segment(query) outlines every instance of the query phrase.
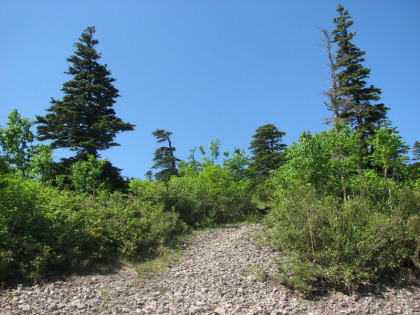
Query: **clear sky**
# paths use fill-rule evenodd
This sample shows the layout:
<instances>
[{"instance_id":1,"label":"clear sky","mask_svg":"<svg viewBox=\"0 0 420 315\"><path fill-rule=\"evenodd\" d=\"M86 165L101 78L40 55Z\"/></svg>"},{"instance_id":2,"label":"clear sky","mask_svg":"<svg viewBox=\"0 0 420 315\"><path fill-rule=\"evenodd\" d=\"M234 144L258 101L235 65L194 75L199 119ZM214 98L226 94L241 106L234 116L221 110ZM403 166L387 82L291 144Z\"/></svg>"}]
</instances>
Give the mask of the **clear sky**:
<instances>
[{"instance_id":1,"label":"clear sky","mask_svg":"<svg viewBox=\"0 0 420 315\"><path fill-rule=\"evenodd\" d=\"M33 119L38 115L45 115L51 98L62 99L61 85L72 77L64 74L70 64L65 60L76 51L73 45L87 26L96 26L97 49L102 55L101 63L108 65L121 96L115 106L117 117L136 125L135 131L118 134L116 140L121 146L102 152L101 156L123 170L123 176L143 178L152 165L153 153L158 146L151 133L158 128L173 132L172 140L179 158L187 159L190 150L201 145L207 148L212 139L220 138L222 151L232 151L234 147L247 149L257 127L270 123L287 134L283 141L288 145L297 139L301 131L317 132L328 128L322 121L331 114L325 109L323 93L328 87L328 70L325 48L321 46L320 26L332 30L338 2L347 9L355 23L351 30L357 33L354 43L366 53L364 66L371 68L369 83L383 90L382 100L389 109L388 117L398 129L405 142L410 145L419 140L420 102L420 1L416 0L216 0L59 0L0 0L0 124L4 126L8 114L16 107L23 116ZM65 153L56 151L58 157Z\"/></svg>"}]
</instances>

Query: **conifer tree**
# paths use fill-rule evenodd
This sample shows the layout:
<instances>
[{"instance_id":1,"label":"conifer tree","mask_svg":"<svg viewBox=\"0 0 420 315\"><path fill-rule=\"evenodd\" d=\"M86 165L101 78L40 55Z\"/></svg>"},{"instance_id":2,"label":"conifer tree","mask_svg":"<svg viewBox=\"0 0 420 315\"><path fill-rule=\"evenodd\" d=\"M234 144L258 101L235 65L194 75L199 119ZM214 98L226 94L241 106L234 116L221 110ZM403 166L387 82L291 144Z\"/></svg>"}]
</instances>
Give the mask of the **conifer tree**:
<instances>
[{"instance_id":1,"label":"conifer tree","mask_svg":"<svg viewBox=\"0 0 420 315\"><path fill-rule=\"evenodd\" d=\"M381 90L372 85L368 86L366 81L369 77L370 73L370 69L363 66L365 52L361 50L352 42L356 33L348 31L354 23L351 19L348 11L340 4L337 9L338 15L333 21L336 25L336 29L332 30L333 40L338 46L335 57L335 65L337 85L339 91L335 94L349 101L349 103L340 114L340 118L342 118L361 132L363 138L374 134L375 129L379 128L382 122L386 120L386 115L388 108L381 104L372 104L380 100Z\"/></svg>"},{"instance_id":2,"label":"conifer tree","mask_svg":"<svg viewBox=\"0 0 420 315\"><path fill-rule=\"evenodd\" d=\"M266 124L256 129L256 133L252 136L255 140L252 140L249 148L253 155L251 159L252 161L249 167L253 169L260 174L261 177L268 177L271 170L275 170L285 162L284 152L286 145L282 143L282 138L286 133L277 129L278 128L271 124Z\"/></svg>"},{"instance_id":3,"label":"conifer tree","mask_svg":"<svg viewBox=\"0 0 420 315\"><path fill-rule=\"evenodd\" d=\"M162 129L158 129L151 134L157 139L157 143L167 142L168 146L163 146L156 149L153 160L155 162L152 168L155 169L160 169L162 170L155 174L156 181L168 182L171 176L178 176L178 172L176 164L180 160L174 156L175 147L173 147L170 137L173 132L166 131Z\"/></svg>"},{"instance_id":4,"label":"conifer tree","mask_svg":"<svg viewBox=\"0 0 420 315\"><path fill-rule=\"evenodd\" d=\"M415 141L415 142L412 149L413 159L411 160L416 161L420 161L420 143L419 141Z\"/></svg>"},{"instance_id":5,"label":"conifer tree","mask_svg":"<svg viewBox=\"0 0 420 315\"><path fill-rule=\"evenodd\" d=\"M325 118L326 124L331 124L335 125L343 120L342 115L343 111L347 110L350 103L349 100L349 96L345 97L338 87L337 74L337 67L335 59L333 52L331 33L326 29L322 28L321 30L323 37L323 45L326 49L328 57L328 61L330 82L330 89L323 94L328 98L329 102L325 102L327 109L333 112L333 117Z\"/></svg>"},{"instance_id":6,"label":"conifer tree","mask_svg":"<svg viewBox=\"0 0 420 315\"><path fill-rule=\"evenodd\" d=\"M110 76L111 72L107 69L107 65L102 65L97 62L101 57L94 47L100 42L93 38L95 31L95 27L87 27L75 45L76 53L66 60L71 63L66 73L72 76L71 80L64 83L62 90L64 95L62 100L51 99L51 107L47 109L48 113L44 116L37 116L38 130L38 140L52 140L52 148L66 148L77 152L76 160L85 160L88 155L92 155L98 159L98 151L105 150L111 147L120 145L113 141L118 132L134 130L134 125L124 122L116 116L113 106L119 96L118 91L112 83L116 80Z\"/></svg>"}]
</instances>

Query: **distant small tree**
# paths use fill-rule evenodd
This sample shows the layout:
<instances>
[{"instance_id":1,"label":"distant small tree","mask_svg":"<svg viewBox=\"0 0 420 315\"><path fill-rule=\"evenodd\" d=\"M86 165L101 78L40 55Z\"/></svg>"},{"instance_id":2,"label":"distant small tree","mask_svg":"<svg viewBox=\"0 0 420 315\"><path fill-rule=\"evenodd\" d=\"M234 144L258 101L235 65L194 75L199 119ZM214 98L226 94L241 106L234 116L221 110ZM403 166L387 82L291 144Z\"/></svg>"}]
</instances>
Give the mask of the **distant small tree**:
<instances>
[{"instance_id":1,"label":"distant small tree","mask_svg":"<svg viewBox=\"0 0 420 315\"><path fill-rule=\"evenodd\" d=\"M188 164L195 172L199 171L200 167L200 163L196 160L195 155L197 148L193 148L195 149L188 150L192 153L188 156L189 162L188 160Z\"/></svg>"},{"instance_id":2,"label":"distant small tree","mask_svg":"<svg viewBox=\"0 0 420 315\"><path fill-rule=\"evenodd\" d=\"M154 174L157 181L168 182L171 176L178 176L178 173L176 163L180 160L174 156L175 147L173 147L170 137L173 133L162 129L158 129L151 134L157 139L157 143L162 143L167 142L167 146L160 147L155 150L153 161L155 162L152 168L155 169L161 169L158 173Z\"/></svg>"},{"instance_id":3,"label":"distant small tree","mask_svg":"<svg viewBox=\"0 0 420 315\"><path fill-rule=\"evenodd\" d=\"M255 140L252 140L249 148L252 153L250 168L254 169L261 177L269 177L271 170L274 170L281 166L285 161L284 151L287 146L282 143L282 138L286 133L277 129L278 128L271 124L266 124L256 129L256 133L252 136Z\"/></svg>"},{"instance_id":4,"label":"distant small tree","mask_svg":"<svg viewBox=\"0 0 420 315\"><path fill-rule=\"evenodd\" d=\"M216 139L212 139L208 148L209 148L210 154L213 161L213 164L219 164L218 158L220 155L220 139L218 138Z\"/></svg>"},{"instance_id":5,"label":"distant small tree","mask_svg":"<svg viewBox=\"0 0 420 315\"><path fill-rule=\"evenodd\" d=\"M235 175L236 179L241 180L245 180L243 179L249 180L255 177L255 171L248 167L251 161L250 157L246 155L244 149L234 148L233 153L229 158L230 152L224 152L226 159L223 160L223 167L228 169L231 173Z\"/></svg>"},{"instance_id":6,"label":"distant small tree","mask_svg":"<svg viewBox=\"0 0 420 315\"><path fill-rule=\"evenodd\" d=\"M198 148L202 157L202 161L201 166L208 165L216 165L220 166L218 158L219 158L220 154L220 140L221 139L217 138L216 139L212 139L209 146L208 147L208 152L210 153L210 157L205 155L208 153L205 151L203 146L199 146ZM195 150L194 148L194 152L195 154Z\"/></svg>"},{"instance_id":7,"label":"distant small tree","mask_svg":"<svg viewBox=\"0 0 420 315\"><path fill-rule=\"evenodd\" d=\"M145 174L146 179L150 181L152 181L153 172L150 170L148 170Z\"/></svg>"},{"instance_id":8,"label":"distant small tree","mask_svg":"<svg viewBox=\"0 0 420 315\"><path fill-rule=\"evenodd\" d=\"M416 161L420 161L420 143L419 141L415 141L415 142L412 149L413 159L411 160Z\"/></svg>"}]
</instances>

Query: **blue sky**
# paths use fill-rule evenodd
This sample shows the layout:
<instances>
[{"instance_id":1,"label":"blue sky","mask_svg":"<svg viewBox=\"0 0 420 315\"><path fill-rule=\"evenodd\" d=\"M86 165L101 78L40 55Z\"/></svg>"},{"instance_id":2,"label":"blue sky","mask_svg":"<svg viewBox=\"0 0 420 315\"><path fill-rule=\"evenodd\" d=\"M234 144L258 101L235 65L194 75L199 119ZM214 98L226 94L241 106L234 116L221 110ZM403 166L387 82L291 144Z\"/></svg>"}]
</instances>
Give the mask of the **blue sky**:
<instances>
[{"instance_id":1,"label":"blue sky","mask_svg":"<svg viewBox=\"0 0 420 315\"><path fill-rule=\"evenodd\" d=\"M96 26L97 49L102 55L101 63L107 64L121 95L115 106L117 117L136 125L135 131L118 134L116 141L122 145L100 153L103 158L107 158L116 166L123 169L123 176L143 178L152 165L153 153L158 145L151 133L158 128L173 132L172 140L179 158L186 159L192 149L201 145L207 147L212 139L220 138L222 151L232 151L234 147L247 149L257 127L271 122L287 134L283 141L288 145L296 140L302 130L317 132L328 128L322 120L331 115L325 108L322 92L328 88L328 69L325 48L321 46L320 26L332 30L338 3L344 4L355 23L351 30L357 32L354 43L366 53L365 66L371 68L369 83L383 90L382 100L390 109L388 117L398 129L405 142L410 145L419 140L420 96L420 1L416 0L297 0L291 1L249 0L123 0L117 1L101 0L16 0L0 2L0 124L4 126L8 114L16 107L23 116L33 119L38 115L45 115L51 98L62 99L61 86L71 77L64 74L70 64L65 60L76 50L73 46L87 26ZM54 154L59 157L66 153L57 150Z\"/></svg>"}]
</instances>

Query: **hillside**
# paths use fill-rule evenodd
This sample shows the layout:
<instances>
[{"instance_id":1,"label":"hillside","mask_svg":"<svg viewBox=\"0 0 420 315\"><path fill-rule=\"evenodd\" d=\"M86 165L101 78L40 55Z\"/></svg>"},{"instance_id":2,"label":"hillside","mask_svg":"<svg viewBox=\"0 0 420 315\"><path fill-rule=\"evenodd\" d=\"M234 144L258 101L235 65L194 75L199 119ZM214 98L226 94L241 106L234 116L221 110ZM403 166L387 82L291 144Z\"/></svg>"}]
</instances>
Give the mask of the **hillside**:
<instances>
[{"instance_id":1,"label":"hillside","mask_svg":"<svg viewBox=\"0 0 420 315\"><path fill-rule=\"evenodd\" d=\"M277 282L274 275L273 262L281 258L267 247L256 245L255 234L260 229L259 225L231 226L199 231L184 247L183 256L165 271L146 280L141 280L137 272L132 268L124 267L83 276L76 276L40 286L26 287L2 291L0 295L1 314L124 314L308 314L364 314L368 313L383 314L395 313L416 314L420 312L420 281L413 279L390 285L383 284L365 292L349 295L338 292L332 292L327 295L314 296L310 297L294 293Z\"/></svg>"}]
</instances>

